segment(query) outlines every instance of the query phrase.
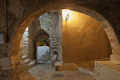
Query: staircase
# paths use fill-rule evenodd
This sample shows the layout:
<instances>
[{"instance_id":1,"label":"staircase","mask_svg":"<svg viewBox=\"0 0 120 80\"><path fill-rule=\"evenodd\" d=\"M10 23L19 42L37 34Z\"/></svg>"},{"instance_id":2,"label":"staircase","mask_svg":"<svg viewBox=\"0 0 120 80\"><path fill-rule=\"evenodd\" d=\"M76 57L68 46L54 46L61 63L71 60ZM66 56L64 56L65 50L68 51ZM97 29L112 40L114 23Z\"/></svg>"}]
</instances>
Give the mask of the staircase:
<instances>
[{"instance_id":1,"label":"staircase","mask_svg":"<svg viewBox=\"0 0 120 80\"><path fill-rule=\"evenodd\" d=\"M26 71L30 68L34 66L36 63L36 61L34 60L29 59L28 54L29 56L28 52L29 54L29 49L28 44L29 46L29 42L28 39L29 41L28 36L28 29L27 27L23 35L22 41L21 41L19 53L21 57L20 65L19 68L20 72Z\"/></svg>"},{"instance_id":2,"label":"staircase","mask_svg":"<svg viewBox=\"0 0 120 80\"><path fill-rule=\"evenodd\" d=\"M36 60L27 59L29 58L27 57L29 56L25 55L23 56L22 57L20 63L21 64L19 68L20 68L20 72L26 71L32 67L36 64Z\"/></svg>"}]
</instances>

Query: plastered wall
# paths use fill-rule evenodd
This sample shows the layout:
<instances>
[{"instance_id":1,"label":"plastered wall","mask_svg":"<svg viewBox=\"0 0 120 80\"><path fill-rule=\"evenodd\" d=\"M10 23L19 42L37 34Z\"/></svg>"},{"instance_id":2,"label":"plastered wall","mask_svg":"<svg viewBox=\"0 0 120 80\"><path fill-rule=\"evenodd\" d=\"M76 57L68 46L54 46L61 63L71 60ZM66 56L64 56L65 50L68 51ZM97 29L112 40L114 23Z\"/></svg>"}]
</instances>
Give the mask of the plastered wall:
<instances>
[{"instance_id":1,"label":"plastered wall","mask_svg":"<svg viewBox=\"0 0 120 80\"><path fill-rule=\"evenodd\" d=\"M71 11L71 15L72 15L71 19L67 21L65 20L62 21L62 40L63 54L62 52L63 56L63 62L65 63L69 63L73 62L79 64L77 63L81 63L95 60L107 57L109 57L112 52L111 51L111 47L109 41L105 32L101 24L97 21L91 17L82 13L75 12Z\"/></svg>"}]
</instances>

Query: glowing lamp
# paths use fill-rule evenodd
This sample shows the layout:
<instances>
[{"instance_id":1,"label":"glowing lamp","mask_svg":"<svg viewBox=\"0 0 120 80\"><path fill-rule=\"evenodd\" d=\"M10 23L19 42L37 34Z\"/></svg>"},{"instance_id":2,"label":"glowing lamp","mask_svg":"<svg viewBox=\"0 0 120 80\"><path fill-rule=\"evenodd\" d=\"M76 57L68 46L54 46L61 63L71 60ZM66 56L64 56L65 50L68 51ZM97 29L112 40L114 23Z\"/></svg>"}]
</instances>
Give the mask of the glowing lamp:
<instances>
[{"instance_id":1,"label":"glowing lamp","mask_svg":"<svg viewBox=\"0 0 120 80\"><path fill-rule=\"evenodd\" d=\"M71 16L71 11L66 9L63 9L62 12L63 19L67 21L70 20L72 15Z\"/></svg>"}]
</instances>

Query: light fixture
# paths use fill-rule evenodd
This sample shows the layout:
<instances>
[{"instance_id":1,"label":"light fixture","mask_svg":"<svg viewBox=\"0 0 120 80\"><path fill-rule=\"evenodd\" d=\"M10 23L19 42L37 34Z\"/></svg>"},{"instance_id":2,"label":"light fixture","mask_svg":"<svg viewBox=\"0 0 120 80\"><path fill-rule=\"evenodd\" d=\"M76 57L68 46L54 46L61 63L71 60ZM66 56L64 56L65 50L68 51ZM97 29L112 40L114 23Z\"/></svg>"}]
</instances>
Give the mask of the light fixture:
<instances>
[{"instance_id":1,"label":"light fixture","mask_svg":"<svg viewBox=\"0 0 120 80\"><path fill-rule=\"evenodd\" d=\"M63 9L62 12L63 19L66 21L70 20L72 15L71 16L71 11L66 9Z\"/></svg>"}]
</instances>

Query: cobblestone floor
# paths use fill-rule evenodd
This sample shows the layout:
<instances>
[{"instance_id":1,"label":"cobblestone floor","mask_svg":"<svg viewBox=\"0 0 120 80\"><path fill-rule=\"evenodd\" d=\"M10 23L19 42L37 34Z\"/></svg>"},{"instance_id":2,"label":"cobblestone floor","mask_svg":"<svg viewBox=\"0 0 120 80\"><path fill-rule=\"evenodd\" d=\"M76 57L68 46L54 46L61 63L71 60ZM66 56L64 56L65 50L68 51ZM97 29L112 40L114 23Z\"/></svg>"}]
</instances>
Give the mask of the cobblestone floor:
<instances>
[{"instance_id":1,"label":"cobblestone floor","mask_svg":"<svg viewBox=\"0 0 120 80\"><path fill-rule=\"evenodd\" d=\"M93 77L81 72L77 71L54 71L54 68L50 67L50 65L46 64L39 64L31 68L27 74L23 74L20 76L20 80L94 80Z\"/></svg>"}]
</instances>

